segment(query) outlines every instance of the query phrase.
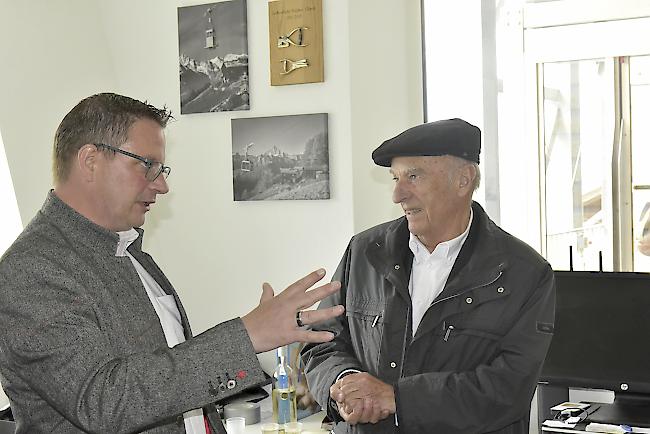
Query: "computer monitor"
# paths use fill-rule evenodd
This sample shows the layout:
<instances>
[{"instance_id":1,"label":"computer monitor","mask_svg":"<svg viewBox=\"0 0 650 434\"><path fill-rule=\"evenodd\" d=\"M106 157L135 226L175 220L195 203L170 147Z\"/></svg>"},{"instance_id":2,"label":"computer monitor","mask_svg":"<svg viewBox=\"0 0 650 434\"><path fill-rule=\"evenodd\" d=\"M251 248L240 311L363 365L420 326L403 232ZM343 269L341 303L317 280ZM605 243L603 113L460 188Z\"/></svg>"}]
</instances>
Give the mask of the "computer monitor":
<instances>
[{"instance_id":1,"label":"computer monitor","mask_svg":"<svg viewBox=\"0 0 650 434\"><path fill-rule=\"evenodd\" d=\"M554 335L541 373L540 384L559 386L613 390L616 397L614 405L604 405L589 417L592 421L633 424L637 426L650 426L650 274L614 272L580 272L555 271L557 290L555 328Z\"/></svg>"}]
</instances>

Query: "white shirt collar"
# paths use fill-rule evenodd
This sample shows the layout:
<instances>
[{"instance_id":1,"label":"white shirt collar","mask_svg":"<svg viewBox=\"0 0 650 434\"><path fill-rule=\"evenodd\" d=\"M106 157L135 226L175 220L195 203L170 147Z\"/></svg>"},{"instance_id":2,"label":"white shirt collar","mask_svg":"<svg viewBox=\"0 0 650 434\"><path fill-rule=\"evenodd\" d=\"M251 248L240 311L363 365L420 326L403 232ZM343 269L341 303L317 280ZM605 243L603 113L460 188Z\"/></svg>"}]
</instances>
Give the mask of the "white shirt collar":
<instances>
[{"instance_id":1,"label":"white shirt collar","mask_svg":"<svg viewBox=\"0 0 650 434\"><path fill-rule=\"evenodd\" d=\"M466 229L458 236L450 240L439 243L435 248L433 252L429 253L428 249L424 245L417 237L417 236L411 233L409 235L409 247L413 254L416 263L422 263L434 257L445 258L450 261L455 260L468 235L473 219L473 211L470 206L470 217Z\"/></svg>"},{"instance_id":2,"label":"white shirt collar","mask_svg":"<svg viewBox=\"0 0 650 434\"><path fill-rule=\"evenodd\" d=\"M126 251L129 246L138 238L139 234L134 228L129 229L131 230L121 231L117 232L119 237L119 241L117 247L115 256L120 257L125 256Z\"/></svg>"}]
</instances>

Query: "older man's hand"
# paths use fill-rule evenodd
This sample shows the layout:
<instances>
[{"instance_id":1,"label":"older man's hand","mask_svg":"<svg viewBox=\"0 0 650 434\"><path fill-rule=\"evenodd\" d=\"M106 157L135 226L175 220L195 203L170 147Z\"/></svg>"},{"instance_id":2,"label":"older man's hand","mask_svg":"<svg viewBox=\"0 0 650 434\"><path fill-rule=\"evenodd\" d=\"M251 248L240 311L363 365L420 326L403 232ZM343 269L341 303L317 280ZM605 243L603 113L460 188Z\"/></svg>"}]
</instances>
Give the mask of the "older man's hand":
<instances>
[{"instance_id":1,"label":"older man's hand","mask_svg":"<svg viewBox=\"0 0 650 434\"><path fill-rule=\"evenodd\" d=\"M321 331L311 331L300 327L297 323L297 313L302 311L300 318L303 325L312 325L332 318L342 314L344 310L343 306L339 305L320 310L303 310L311 306L340 289L340 282L332 282L308 291L313 285L324 277L325 270L319 269L296 281L275 297L273 288L267 283L263 283L262 295L258 306L242 318L245 327L249 335L256 353L262 352L295 342L326 342L331 340L335 337L331 332Z\"/></svg>"},{"instance_id":2,"label":"older man's hand","mask_svg":"<svg viewBox=\"0 0 650 434\"><path fill-rule=\"evenodd\" d=\"M363 423L376 423L381 420L396 412L395 396L393 387L365 372L348 374L330 387L330 396L337 404L339 413L344 420L350 424Z\"/></svg>"}]
</instances>

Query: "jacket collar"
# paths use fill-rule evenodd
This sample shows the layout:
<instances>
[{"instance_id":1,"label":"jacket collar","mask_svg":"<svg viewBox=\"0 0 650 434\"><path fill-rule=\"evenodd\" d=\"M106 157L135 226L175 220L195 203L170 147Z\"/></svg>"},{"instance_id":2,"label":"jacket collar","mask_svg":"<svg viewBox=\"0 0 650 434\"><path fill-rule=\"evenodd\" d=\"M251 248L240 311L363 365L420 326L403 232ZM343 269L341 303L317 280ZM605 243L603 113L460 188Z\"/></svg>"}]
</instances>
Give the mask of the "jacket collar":
<instances>
[{"instance_id":1,"label":"jacket collar","mask_svg":"<svg viewBox=\"0 0 650 434\"><path fill-rule=\"evenodd\" d=\"M116 232L109 230L94 223L61 200L51 189L39 213L47 219L53 221L54 225L62 230L67 238L75 245L82 245L102 255L114 256L119 242L119 236ZM141 249L143 234L142 228L136 228L140 236L132 243L132 248Z\"/></svg>"},{"instance_id":2,"label":"jacket collar","mask_svg":"<svg viewBox=\"0 0 650 434\"><path fill-rule=\"evenodd\" d=\"M471 202L474 215L468 236L456 260L441 296L451 296L471 287L480 286L493 280L507 267L502 231L487 215L481 206L476 202ZM409 235L408 224L404 216L389 223L387 229L376 237L369 245L366 253L369 261L378 272L383 275L396 286L398 291L408 300L408 283L410 276L413 255L408 246Z\"/></svg>"},{"instance_id":3,"label":"jacket collar","mask_svg":"<svg viewBox=\"0 0 650 434\"><path fill-rule=\"evenodd\" d=\"M450 296L472 287L479 287L495 280L507 266L507 256L505 252L503 232L488 216L480 205L476 202L472 202L472 207L475 219L473 220L469 235L458 256L443 291L443 296Z\"/></svg>"},{"instance_id":4,"label":"jacket collar","mask_svg":"<svg viewBox=\"0 0 650 434\"><path fill-rule=\"evenodd\" d=\"M377 272L391 282L401 296L410 303L410 298L408 289L408 285L412 264L413 254L408 245L409 237L408 225L405 216L386 224L388 225L385 231L379 232L377 237L371 240L366 249L366 256L369 262Z\"/></svg>"}]
</instances>

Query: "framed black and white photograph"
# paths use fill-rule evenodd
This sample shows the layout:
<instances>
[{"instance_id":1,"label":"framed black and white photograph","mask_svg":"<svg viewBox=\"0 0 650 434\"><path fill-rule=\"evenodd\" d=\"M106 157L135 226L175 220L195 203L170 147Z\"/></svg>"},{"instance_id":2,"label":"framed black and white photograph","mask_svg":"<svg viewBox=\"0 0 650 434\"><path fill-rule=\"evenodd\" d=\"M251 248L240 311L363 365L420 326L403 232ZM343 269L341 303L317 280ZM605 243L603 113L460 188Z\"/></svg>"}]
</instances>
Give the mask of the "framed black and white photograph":
<instances>
[{"instance_id":1,"label":"framed black and white photograph","mask_svg":"<svg viewBox=\"0 0 650 434\"><path fill-rule=\"evenodd\" d=\"M230 0L215 3L178 8L179 56L180 92L181 114L245 110L249 109L249 87L246 0Z\"/></svg>"},{"instance_id":2,"label":"framed black and white photograph","mask_svg":"<svg viewBox=\"0 0 650 434\"><path fill-rule=\"evenodd\" d=\"M232 135L233 192L235 201L266 200L313 200L330 199L328 132L328 117L326 113L297 115L235 119L231 121Z\"/></svg>"}]
</instances>

